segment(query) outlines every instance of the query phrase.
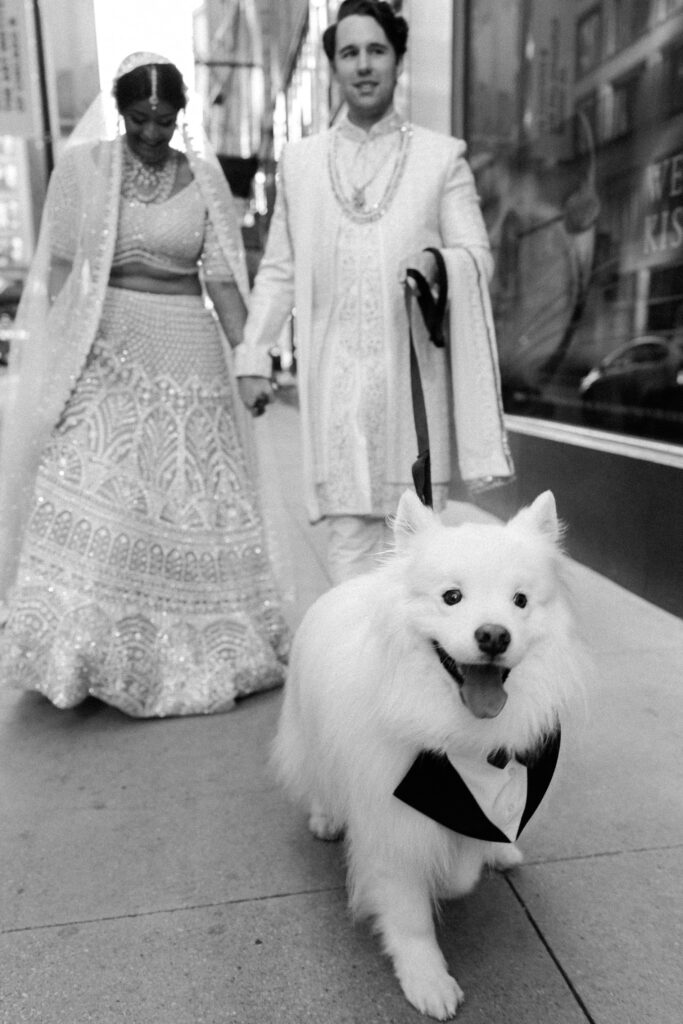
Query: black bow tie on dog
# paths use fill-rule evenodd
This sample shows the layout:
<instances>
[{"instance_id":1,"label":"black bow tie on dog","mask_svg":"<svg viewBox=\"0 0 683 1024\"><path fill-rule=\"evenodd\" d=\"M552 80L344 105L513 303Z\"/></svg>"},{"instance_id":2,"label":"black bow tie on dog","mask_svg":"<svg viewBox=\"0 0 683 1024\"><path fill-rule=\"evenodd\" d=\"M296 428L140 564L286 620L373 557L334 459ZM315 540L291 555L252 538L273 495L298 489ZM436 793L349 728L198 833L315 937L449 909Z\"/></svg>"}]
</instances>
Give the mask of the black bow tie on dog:
<instances>
[{"instance_id":1,"label":"black bow tie on dog","mask_svg":"<svg viewBox=\"0 0 683 1024\"><path fill-rule=\"evenodd\" d=\"M480 840L506 843L513 842L486 816L462 778L445 754L427 750L420 753L407 773L394 791L394 795L405 803L443 826L463 835ZM559 753L561 734L559 726L554 732L546 737L541 745L529 755L516 756L516 760L527 767L527 797L517 833L517 839L545 795L555 770ZM495 750L486 758L490 764L503 770L511 758L506 750Z\"/></svg>"}]
</instances>

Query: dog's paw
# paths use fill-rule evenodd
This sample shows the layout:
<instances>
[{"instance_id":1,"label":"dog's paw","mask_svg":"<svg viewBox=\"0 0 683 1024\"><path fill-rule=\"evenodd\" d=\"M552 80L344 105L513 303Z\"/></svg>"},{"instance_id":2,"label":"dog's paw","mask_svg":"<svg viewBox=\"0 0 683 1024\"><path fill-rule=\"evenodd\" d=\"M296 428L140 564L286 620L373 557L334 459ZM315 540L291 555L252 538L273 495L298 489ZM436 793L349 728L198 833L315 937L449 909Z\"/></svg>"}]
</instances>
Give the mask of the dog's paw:
<instances>
[{"instance_id":1,"label":"dog's paw","mask_svg":"<svg viewBox=\"0 0 683 1024\"><path fill-rule=\"evenodd\" d=\"M333 817L317 809L313 809L309 817L308 823L309 829L314 836L319 839L325 841L336 841L342 838L344 830L334 819Z\"/></svg>"},{"instance_id":2,"label":"dog's paw","mask_svg":"<svg viewBox=\"0 0 683 1024\"><path fill-rule=\"evenodd\" d=\"M464 1001L464 993L456 981L435 957L418 955L412 957L410 964L404 963L401 969L396 972L405 997L419 1012L441 1021L449 1020L455 1017L458 1006Z\"/></svg>"},{"instance_id":3,"label":"dog's paw","mask_svg":"<svg viewBox=\"0 0 683 1024\"><path fill-rule=\"evenodd\" d=\"M524 857L522 851L513 843L508 844L503 843L499 844L494 844L492 857L490 861L491 866L497 870L502 871L508 871L517 867L523 863Z\"/></svg>"}]
</instances>

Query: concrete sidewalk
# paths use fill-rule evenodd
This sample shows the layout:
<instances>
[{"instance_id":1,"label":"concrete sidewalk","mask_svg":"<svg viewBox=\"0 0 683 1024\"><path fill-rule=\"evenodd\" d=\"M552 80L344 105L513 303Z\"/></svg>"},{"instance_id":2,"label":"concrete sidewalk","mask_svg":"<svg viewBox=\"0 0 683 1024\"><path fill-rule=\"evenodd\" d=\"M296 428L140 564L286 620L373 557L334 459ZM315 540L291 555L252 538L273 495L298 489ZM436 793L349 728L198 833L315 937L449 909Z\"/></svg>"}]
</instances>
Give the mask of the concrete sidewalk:
<instances>
[{"instance_id":1,"label":"concrete sidewalk","mask_svg":"<svg viewBox=\"0 0 683 1024\"><path fill-rule=\"evenodd\" d=\"M251 698L230 715L138 722L94 701L63 713L38 697L0 690L0 1020L4 1024L224 1024L415 1024L421 1017L405 1002L370 930L351 924L346 913L342 848L310 839L302 813L288 805L268 773L266 759L280 704L279 692ZM601 677L584 721L565 724L560 767L551 792L523 836L526 864L509 877L489 875L469 898L446 906L440 929L442 947L467 997L457 1019L467 1024L676 1024L683 1020L682 902L683 806L683 623L584 568L572 567L582 628L596 651ZM279 460L292 482L285 497L298 587L294 621L327 583L320 555L322 537L307 525L300 499L296 408L280 402L269 412Z\"/></svg>"}]
</instances>

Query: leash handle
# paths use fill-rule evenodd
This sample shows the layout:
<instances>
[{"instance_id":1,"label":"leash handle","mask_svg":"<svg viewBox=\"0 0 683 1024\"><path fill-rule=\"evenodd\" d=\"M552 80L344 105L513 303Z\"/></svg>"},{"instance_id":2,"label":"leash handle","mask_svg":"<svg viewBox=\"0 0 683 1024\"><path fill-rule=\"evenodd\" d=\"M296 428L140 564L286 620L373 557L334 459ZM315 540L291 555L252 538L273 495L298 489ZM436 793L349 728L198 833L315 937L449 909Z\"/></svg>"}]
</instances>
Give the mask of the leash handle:
<instances>
[{"instance_id":1,"label":"leash handle","mask_svg":"<svg viewBox=\"0 0 683 1024\"><path fill-rule=\"evenodd\" d=\"M431 482L431 472L428 429L424 397L418 361L413 338L412 327L409 331L410 347L410 359L411 389L413 412L418 449L418 455L411 468L414 487L417 495L423 504L429 507L433 505ZM410 318L410 309L408 313Z\"/></svg>"},{"instance_id":2,"label":"leash handle","mask_svg":"<svg viewBox=\"0 0 683 1024\"><path fill-rule=\"evenodd\" d=\"M418 445L418 455L412 466L412 475L415 490L422 503L429 507L433 506L428 426L425 401L412 327L411 309L412 289L406 282L405 297L409 331L411 388L413 412ZM437 265L437 292L436 299L424 275L410 267L406 272L406 277L415 283L416 289L415 297L431 341L436 347L443 348L445 344L444 318L448 297L448 284L445 263L440 250L431 247L425 250L434 254Z\"/></svg>"},{"instance_id":3,"label":"leash handle","mask_svg":"<svg viewBox=\"0 0 683 1024\"><path fill-rule=\"evenodd\" d=\"M429 247L423 251L433 253L437 266L436 298L423 274L413 268L407 268L406 277L414 282L416 290L416 299L429 334L430 339L436 347L442 348L445 344L444 327L444 320L448 299L448 278L444 259L440 250L433 247Z\"/></svg>"}]
</instances>

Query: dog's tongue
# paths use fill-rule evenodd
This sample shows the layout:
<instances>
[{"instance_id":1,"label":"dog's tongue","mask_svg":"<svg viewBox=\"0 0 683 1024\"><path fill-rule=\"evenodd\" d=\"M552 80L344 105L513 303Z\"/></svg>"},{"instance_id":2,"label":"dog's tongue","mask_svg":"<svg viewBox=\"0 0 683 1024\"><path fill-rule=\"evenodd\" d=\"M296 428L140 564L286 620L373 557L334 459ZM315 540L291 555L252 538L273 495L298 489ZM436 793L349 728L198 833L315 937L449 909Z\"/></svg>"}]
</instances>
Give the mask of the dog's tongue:
<instances>
[{"instance_id":1,"label":"dog's tongue","mask_svg":"<svg viewBox=\"0 0 683 1024\"><path fill-rule=\"evenodd\" d=\"M494 718L500 713L506 702L508 696L503 686L503 669L492 665L462 665L461 670L464 680L461 689L461 695L465 704L476 718Z\"/></svg>"}]
</instances>

